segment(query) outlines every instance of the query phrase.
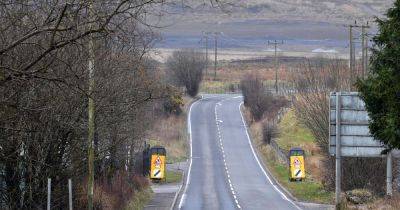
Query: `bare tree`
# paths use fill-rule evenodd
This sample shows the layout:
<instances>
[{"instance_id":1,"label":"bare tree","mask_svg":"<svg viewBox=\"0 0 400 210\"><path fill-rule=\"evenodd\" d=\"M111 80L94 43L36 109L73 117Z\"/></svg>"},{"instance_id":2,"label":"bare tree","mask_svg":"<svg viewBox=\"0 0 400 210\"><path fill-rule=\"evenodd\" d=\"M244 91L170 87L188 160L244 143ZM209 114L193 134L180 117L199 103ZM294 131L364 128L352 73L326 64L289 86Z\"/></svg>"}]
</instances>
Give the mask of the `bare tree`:
<instances>
[{"instance_id":1,"label":"bare tree","mask_svg":"<svg viewBox=\"0 0 400 210\"><path fill-rule=\"evenodd\" d=\"M167 66L170 76L175 83L180 86L185 86L187 94L193 97L196 96L199 90L200 84L203 78L203 72L206 66L207 62L206 58L204 56L201 52L196 51L192 49L184 49L175 51L172 55L167 61Z\"/></svg>"},{"instance_id":2,"label":"bare tree","mask_svg":"<svg viewBox=\"0 0 400 210\"><path fill-rule=\"evenodd\" d=\"M258 121L262 119L266 114L270 121L275 117L280 108L286 105L287 101L282 97L273 96L271 92L267 92L263 85L262 81L259 79L257 74L248 74L245 78L241 80L240 85L244 99L244 105L248 107L251 113L254 120Z\"/></svg>"},{"instance_id":3,"label":"bare tree","mask_svg":"<svg viewBox=\"0 0 400 210\"><path fill-rule=\"evenodd\" d=\"M134 175L133 166L136 153L141 149L146 130L151 128L152 121L150 116L153 104L165 94L164 84L155 83L153 79L159 76L153 61L147 58L146 53L157 38L145 22L144 16L149 6L163 1L135 1L131 0L111 1L102 0L95 3L96 14L94 18L87 18L88 1L0 1L0 174L0 208L19 209L44 209L46 198L46 177L52 177L52 207L57 208L65 208L66 202L65 184L68 178L73 178L76 185L75 199L79 201L86 178L86 160L87 114L87 87L88 81L87 62L88 54L87 39L90 34L94 37L95 49L95 63L97 84L91 97L96 101L95 140L97 180L107 176L109 184L120 171ZM86 202L77 202L77 208L84 207ZM95 25L91 30L88 26L89 22Z\"/></svg>"},{"instance_id":4,"label":"bare tree","mask_svg":"<svg viewBox=\"0 0 400 210\"><path fill-rule=\"evenodd\" d=\"M134 155L142 149L146 134L154 122L153 109L162 99L169 96L169 92L155 62L148 57L147 53L158 38L147 18L153 15L155 6L163 4L165 0L62 0L58 1L28 0L13 1L9 0L0 0L0 208L13 209L45 209L47 176L52 178L52 207L58 209L66 208L65 184L70 177L75 181L74 197L77 209L85 208L87 204L85 183L87 179L87 124L88 96L95 100L94 140L96 180L95 190L103 193L97 193L119 199L116 205L108 208L121 209L125 199L132 195L135 184L131 178L143 173L135 171L138 157ZM88 38L93 37L94 54L94 63L96 84L92 93L88 95ZM111 200L96 197L97 206L108 206L103 203ZM119 186L111 184L123 175ZM92 14L89 18L90 2L94 2Z\"/></svg>"},{"instance_id":5,"label":"bare tree","mask_svg":"<svg viewBox=\"0 0 400 210\"><path fill-rule=\"evenodd\" d=\"M335 181L333 176L335 168L335 163L328 150L329 146L329 94L333 91L350 91L350 76L346 61L337 59L329 59L317 58L319 59L308 60L300 65L293 71L291 81L293 82L296 92L293 106L297 117L303 125L310 130L322 152L325 157L323 161L324 166L322 183L329 189L333 189ZM384 160L377 158L345 158L343 162L343 177L347 177L343 181L343 186L344 190L348 190L358 188L367 188L379 192L384 192L384 178L385 167Z\"/></svg>"}]
</instances>

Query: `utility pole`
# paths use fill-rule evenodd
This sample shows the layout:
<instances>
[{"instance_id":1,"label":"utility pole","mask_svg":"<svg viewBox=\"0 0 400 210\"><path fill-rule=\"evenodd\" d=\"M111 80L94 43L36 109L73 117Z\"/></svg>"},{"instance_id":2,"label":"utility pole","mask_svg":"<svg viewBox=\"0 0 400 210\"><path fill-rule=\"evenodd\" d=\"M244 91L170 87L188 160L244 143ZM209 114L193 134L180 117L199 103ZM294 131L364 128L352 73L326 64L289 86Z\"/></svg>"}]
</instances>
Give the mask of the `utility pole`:
<instances>
[{"instance_id":1,"label":"utility pole","mask_svg":"<svg viewBox=\"0 0 400 210\"><path fill-rule=\"evenodd\" d=\"M203 32L203 36L205 39L205 45L206 61L206 70L205 68L206 72L205 75L208 75L208 65L209 61L208 54L208 39L211 32Z\"/></svg>"},{"instance_id":2,"label":"utility pole","mask_svg":"<svg viewBox=\"0 0 400 210\"><path fill-rule=\"evenodd\" d=\"M276 93L278 93L278 66L277 49L277 45L282 44L283 44L283 41L277 42L279 41L276 40L272 41L268 41L268 45L274 45L274 58L275 74L275 83L274 85Z\"/></svg>"},{"instance_id":3,"label":"utility pole","mask_svg":"<svg viewBox=\"0 0 400 210\"><path fill-rule=\"evenodd\" d=\"M94 172L94 147L93 149L94 143L94 125L95 105L93 97L93 92L95 84L94 75L94 58L95 60L94 51L94 45L93 38L92 34L89 35L88 52L89 55L88 60L89 79L88 104L88 187L87 191L88 201L88 209L93 210L93 204ZM93 6L93 0L88 0L88 10L89 22L90 20L89 27L91 31L93 28L92 20L94 15Z\"/></svg>"},{"instance_id":4,"label":"utility pole","mask_svg":"<svg viewBox=\"0 0 400 210\"><path fill-rule=\"evenodd\" d=\"M349 26L349 65L350 73L349 71L350 77L350 92L352 89L354 79L355 65L356 62L355 57L355 45L353 33L353 29L362 27L361 25L357 25L357 23L355 20L354 24L347 25L348 28Z\"/></svg>"},{"instance_id":5,"label":"utility pole","mask_svg":"<svg viewBox=\"0 0 400 210\"><path fill-rule=\"evenodd\" d=\"M368 36L366 30L368 27L369 29L368 23L367 21L367 25L363 25L361 26L362 30L362 77L364 78L368 73L368 40Z\"/></svg>"},{"instance_id":6,"label":"utility pole","mask_svg":"<svg viewBox=\"0 0 400 210\"><path fill-rule=\"evenodd\" d=\"M351 82L350 90L351 90L354 80L355 66L356 62L355 49L355 45L354 38L353 34L354 28L361 28L362 30L361 34L362 42L361 40L362 46L362 69L361 76L364 77L368 70L368 42L366 30L368 27L369 29L368 22L367 25L358 25L356 21L354 22L356 23L349 25L346 26L349 27L349 44L350 52L349 59L350 63L349 67L350 71L350 84Z\"/></svg>"},{"instance_id":7,"label":"utility pole","mask_svg":"<svg viewBox=\"0 0 400 210\"><path fill-rule=\"evenodd\" d=\"M350 73L350 91L351 91L353 83L354 64L356 62L353 59L354 50L353 35L353 29L354 25L349 25L349 51L350 49L349 55L350 67L349 65Z\"/></svg>"},{"instance_id":8,"label":"utility pole","mask_svg":"<svg viewBox=\"0 0 400 210\"><path fill-rule=\"evenodd\" d=\"M217 53L218 41L218 35L222 32L214 32L215 43L214 44L215 49L214 53L215 57L214 64L214 80L216 80L217 74L217 55L218 51Z\"/></svg>"}]
</instances>

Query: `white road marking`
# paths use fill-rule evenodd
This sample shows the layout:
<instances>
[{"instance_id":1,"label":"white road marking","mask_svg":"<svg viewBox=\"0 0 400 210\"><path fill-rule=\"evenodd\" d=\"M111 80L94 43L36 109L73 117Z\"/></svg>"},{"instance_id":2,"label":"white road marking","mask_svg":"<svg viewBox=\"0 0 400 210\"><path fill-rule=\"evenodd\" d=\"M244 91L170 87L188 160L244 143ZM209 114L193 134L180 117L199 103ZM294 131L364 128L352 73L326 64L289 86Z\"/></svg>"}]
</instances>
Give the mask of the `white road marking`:
<instances>
[{"instance_id":1,"label":"white road marking","mask_svg":"<svg viewBox=\"0 0 400 210\"><path fill-rule=\"evenodd\" d=\"M244 125L246 134L248 141L249 144L254 157L260 168L267 179L274 188L281 196L281 197L289 202L294 205L297 209L302 210L302 209L298 206L291 200L282 192L279 189L272 181L262 166L253 148L247 128L246 123L244 120L243 114L242 114L241 110L241 106L243 103L242 101L239 105L239 112L241 116L243 125Z\"/></svg>"},{"instance_id":2,"label":"white road marking","mask_svg":"<svg viewBox=\"0 0 400 210\"><path fill-rule=\"evenodd\" d=\"M186 195L187 189L190 183L190 176L192 164L192 158L193 160L192 154L193 156L192 145L192 138L191 115L192 107L200 101L204 99L203 96L201 96L202 98L192 104L191 105L189 109L188 118L187 120L188 124L188 131L190 143L190 159L188 171L186 182L183 194L180 201L178 208L181 209L184 204L186 197Z\"/></svg>"},{"instance_id":3,"label":"white road marking","mask_svg":"<svg viewBox=\"0 0 400 210\"><path fill-rule=\"evenodd\" d=\"M222 136L220 130L220 123L223 123L223 121L219 119L217 111L217 106L222 106L221 102L222 102L228 99L224 99L217 103L215 107L215 118L217 127L219 142L220 142L220 146L222 153L223 160L225 168L226 174L227 174L227 178L230 188L232 194L235 202L238 209L242 209L241 208L238 201L230 178L229 171L227 167L227 165L225 157L224 149L222 141Z\"/></svg>"}]
</instances>

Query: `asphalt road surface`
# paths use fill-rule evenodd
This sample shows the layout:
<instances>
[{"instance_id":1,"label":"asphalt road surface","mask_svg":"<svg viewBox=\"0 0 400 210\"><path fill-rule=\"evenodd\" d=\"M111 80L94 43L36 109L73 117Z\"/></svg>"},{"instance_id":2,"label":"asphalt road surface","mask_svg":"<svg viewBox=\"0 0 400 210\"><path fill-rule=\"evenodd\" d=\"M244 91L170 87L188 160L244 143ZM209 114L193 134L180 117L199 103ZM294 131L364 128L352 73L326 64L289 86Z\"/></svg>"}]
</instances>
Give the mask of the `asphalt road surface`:
<instances>
[{"instance_id":1,"label":"asphalt road surface","mask_svg":"<svg viewBox=\"0 0 400 210\"><path fill-rule=\"evenodd\" d=\"M301 209L282 192L270 179L257 158L251 145L240 110L240 105L242 102L242 97L237 95L205 95L202 99L194 103L190 109L188 118L189 124L188 129L191 135L191 158L189 162L188 176L185 187L179 201L178 208L191 210L202 209L269 209L273 210L288 209Z\"/></svg>"}]
</instances>

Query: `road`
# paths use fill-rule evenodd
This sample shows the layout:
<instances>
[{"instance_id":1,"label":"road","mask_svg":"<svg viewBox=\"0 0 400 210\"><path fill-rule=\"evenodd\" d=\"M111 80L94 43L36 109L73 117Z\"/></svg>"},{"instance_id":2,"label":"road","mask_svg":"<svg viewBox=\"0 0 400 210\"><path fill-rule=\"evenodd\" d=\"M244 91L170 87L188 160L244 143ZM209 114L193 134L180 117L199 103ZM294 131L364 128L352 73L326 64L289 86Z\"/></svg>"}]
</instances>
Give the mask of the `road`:
<instances>
[{"instance_id":1,"label":"road","mask_svg":"<svg viewBox=\"0 0 400 210\"><path fill-rule=\"evenodd\" d=\"M194 103L190 109L188 118L191 146L191 158L189 162L188 176L185 187L179 202L178 208L194 210L197 209L272 209L276 210L297 209L301 209L283 193L271 180L265 172L255 154L250 142L246 128L240 110L240 105L242 102L242 97L237 95L205 95L204 98Z\"/></svg>"}]
</instances>

